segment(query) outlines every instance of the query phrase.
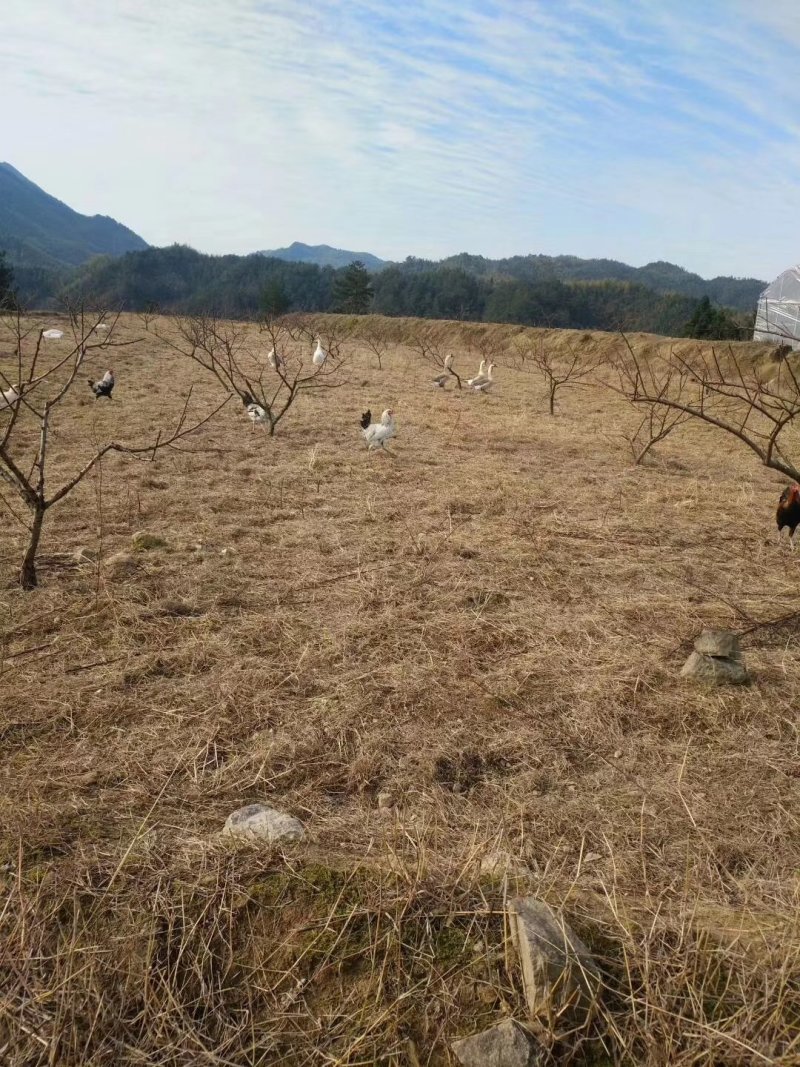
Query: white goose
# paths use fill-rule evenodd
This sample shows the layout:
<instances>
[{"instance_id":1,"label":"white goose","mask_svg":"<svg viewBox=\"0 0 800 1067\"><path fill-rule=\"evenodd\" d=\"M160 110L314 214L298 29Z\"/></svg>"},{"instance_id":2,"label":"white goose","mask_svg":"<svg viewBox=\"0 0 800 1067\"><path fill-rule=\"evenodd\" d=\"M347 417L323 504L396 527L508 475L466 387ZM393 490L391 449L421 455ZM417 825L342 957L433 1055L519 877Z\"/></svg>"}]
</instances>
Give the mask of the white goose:
<instances>
[{"instance_id":1,"label":"white goose","mask_svg":"<svg viewBox=\"0 0 800 1067\"><path fill-rule=\"evenodd\" d=\"M42 332L42 338L49 340L60 340L64 335L62 330L54 329L47 329Z\"/></svg>"},{"instance_id":2,"label":"white goose","mask_svg":"<svg viewBox=\"0 0 800 1067\"><path fill-rule=\"evenodd\" d=\"M448 354L444 361L444 370L445 372L433 378L432 383L435 387L444 389L451 375L450 374L453 358L452 354Z\"/></svg>"},{"instance_id":3,"label":"white goose","mask_svg":"<svg viewBox=\"0 0 800 1067\"><path fill-rule=\"evenodd\" d=\"M267 357L267 361L272 369L278 371L283 369L285 365L284 357L277 353L273 346Z\"/></svg>"},{"instance_id":4,"label":"white goose","mask_svg":"<svg viewBox=\"0 0 800 1067\"><path fill-rule=\"evenodd\" d=\"M490 362L488 366L487 373L485 377L473 383L472 387L474 392L487 393L494 383L493 373L495 366L494 362Z\"/></svg>"},{"instance_id":5,"label":"white goose","mask_svg":"<svg viewBox=\"0 0 800 1067\"><path fill-rule=\"evenodd\" d=\"M5 407L10 407L16 403L20 398L21 394L15 387L11 386L8 390L4 390L0 391L0 395L4 403L0 404L0 408Z\"/></svg>"},{"instance_id":6,"label":"white goose","mask_svg":"<svg viewBox=\"0 0 800 1067\"><path fill-rule=\"evenodd\" d=\"M317 366L322 366L327 359L328 353L322 348L319 336L316 340L316 347L312 357L312 363Z\"/></svg>"},{"instance_id":7,"label":"white goose","mask_svg":"<svg viewBox=\"0 0 800 1067\"><path fill-rule=\"evenodd\" d=\"M476 376L466 381L466 385L471 387L486 379L486 371L487 365L486 360L481 360L480 363L478 372Z\"/></svg>"}]
</instances>

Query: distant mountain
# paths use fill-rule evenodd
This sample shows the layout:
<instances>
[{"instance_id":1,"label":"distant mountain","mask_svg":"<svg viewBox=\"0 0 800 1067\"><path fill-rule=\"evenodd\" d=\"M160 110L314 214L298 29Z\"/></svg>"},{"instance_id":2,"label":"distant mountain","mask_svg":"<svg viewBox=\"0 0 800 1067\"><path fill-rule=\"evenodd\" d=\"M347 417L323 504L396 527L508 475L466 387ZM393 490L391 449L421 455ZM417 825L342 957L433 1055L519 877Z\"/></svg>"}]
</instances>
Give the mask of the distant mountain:
<instances>
[{"instance_id":1,"label":"distant mountain","mask_svg":"<svg viewBox=\"0 0 800 1067\"><path fill-rule=\"evenodd\" d=\"M149 246L142 238L110 217L98 215L86 216L78 213L37 186L8 163L0 162L0 250L5 250L12 265L19 274L18 268L43 268L56 271L82 264L97 254L118 256L130 251L144 250Z\"/></svg>"},{"instance_id":2,"label":"distant mountain","mask_svg":"<svg viewBox=\"0 0 800 1067\"><path fill-rule=\"evenodd\" d=\"M586 282L621 281L642 285L659 294L674 293L699 299L706 295L718 304L744 311L752 311L761 292L767 283L759 279L722 276L706 279L669 262L657 261L638 268L613 259L584 259L573 256L551 256L535 254L497 259L462 253L437 261L411 257L400 263L391 263L366 252L359 253L333 248L327 245L309 246L298 241L286 248L262 251L256 254L292 262L310 263L339 269L358 259L373 273L391 266L406 272L426 272L433 269L454 268L488 280L512 280L537 283L552 280L567 282Z\"/></svg>"},{"instance_id":3,"label":"distant mountain","mask_svg":"<svg viewBox=\"0 0 800 1067\"><path fill-rule=\"evenodd\" d=\"M553 279L564 282L588 282L621 281L642 285L660 294L674 293L699 299L706 295L718 304L744 311L752 311L766 282L752 278L717 277L707 280L669 262L657 261L638 268L610 259L583 259L572 256L525 255L495 260L466 253L462 253L437 262L409 257L401 266L406 270L428 271L432 268L450 267L463 270L478 277L500 280L509 279L526 282L541 282Z\"/></svg>"},{"instance_id":4,"label":"distant mountain","mask_svg":"<svg viewBox=\"0 0 800 1067\"><path fill-rule=\"evenodd\" d=\"M294 242L289 247L271 250L263 250L257 253L262 256L280 259L291 262L313 263L322 266L329 266L337 269L348 265L359 259L369 271L378 271L387 266L387 262L369 253L363 252L355 252L334 248L325 244L314 246L310 246L300 242Z\"/></svg>"}]
</instances>

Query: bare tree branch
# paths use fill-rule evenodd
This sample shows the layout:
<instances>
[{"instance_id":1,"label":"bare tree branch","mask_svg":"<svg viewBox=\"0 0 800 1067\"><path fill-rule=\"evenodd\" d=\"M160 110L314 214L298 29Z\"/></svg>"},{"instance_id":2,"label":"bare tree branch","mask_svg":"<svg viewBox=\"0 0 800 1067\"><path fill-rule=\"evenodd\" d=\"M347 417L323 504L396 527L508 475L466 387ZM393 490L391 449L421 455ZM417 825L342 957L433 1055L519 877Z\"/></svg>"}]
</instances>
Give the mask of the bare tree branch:
<instances>
[{"instance_id":1,"label":"bare tree branch","mask_svg":"<svg viewBox=\"0 0 800 1067\"><path fill-rule=\"evenodd\" d=\"M680 421L696 418L738 439L757 455L762 464L795 480L800 480L800 468L781 438L800 413L800 396L797 374L788 361L779 363L777 375L767 382L753 369L747 369L729 344L725 361L713 345L710 351L683 356L672 348L667 356L656 355L647 360L635 352L627 337L623 334L624 350L616 361L617 383L609 386L632 403L652 409L666 409L677 414Z\"/></svg>"},{"instance_id":2,"label":"bare tree branch","mask_svg":"<svg viewBox=\"0 0 800 1067\"><path fill-rule=\"evenodd\" d=\"M113 452L134 456L146 454L154 455L160 449L169 447L201 428L230 400L230 395L205 416L190 419L191 388L173 429L167 434L159 429L153 441L137 445L114 440L105 444L52 494L48 496L46 481L48 449L53 419L72 390L90 350L104 351L137 342L115 340L113 335L119 316L114 316L106 331L97 332L97 326L103 324L106 316L103 312L89 314L81 307L68 310L72 339L66 354L55 354L48 363L45 359L42 327L30 325L19 310L0 317L0 333L10 334L15 344L17 382L10 382L1 370L0 381L18 393L15 401L0 408L0 478L16 492L31 514L28 541L20 572L20 584L28 590L37 584L36 560L45 517L49 509L65 498L108 453ZM35 446L24 424L32 420L39 424ZM20 522L19 517L1 494L0 504Z\"/></svg>"}]
</instances>

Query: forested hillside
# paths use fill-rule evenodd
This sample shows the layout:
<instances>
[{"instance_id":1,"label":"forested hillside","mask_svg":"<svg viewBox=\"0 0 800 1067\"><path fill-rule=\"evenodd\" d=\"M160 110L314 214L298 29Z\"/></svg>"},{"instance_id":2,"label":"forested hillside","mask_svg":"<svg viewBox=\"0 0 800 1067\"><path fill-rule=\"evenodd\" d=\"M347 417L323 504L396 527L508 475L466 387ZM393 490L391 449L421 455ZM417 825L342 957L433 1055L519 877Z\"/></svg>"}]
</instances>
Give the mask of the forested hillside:
<instances>
[{"instance_id":1,"label":"forested hillside","mask_svg":"<svg viewBox=\"0 0 800 1067\"><path fill-rule=\"evenodd\" d=\"M700 302L694 297L670 293L657 293L643 285L622 281L563 281L551 278L527 281L489 275L481 276L459 267L428 264L414 259L367 276L372 293L367 309L382 314L611 330L621 328L680 335ZM249 256L208 256L179 245L131 253L118 258L98 257L78 270L63 290L67 299L138 310L151 306L178 312L212 311L230 317L251 317L270 310L345 311L337 302L343 287L335 282L351 267L338 270L306 263L293 263L256 254ZM736 323L746 332L749 325L745 316L728 316L732 325L727 335L736 336Z\"/></svg>"}]
</instances>

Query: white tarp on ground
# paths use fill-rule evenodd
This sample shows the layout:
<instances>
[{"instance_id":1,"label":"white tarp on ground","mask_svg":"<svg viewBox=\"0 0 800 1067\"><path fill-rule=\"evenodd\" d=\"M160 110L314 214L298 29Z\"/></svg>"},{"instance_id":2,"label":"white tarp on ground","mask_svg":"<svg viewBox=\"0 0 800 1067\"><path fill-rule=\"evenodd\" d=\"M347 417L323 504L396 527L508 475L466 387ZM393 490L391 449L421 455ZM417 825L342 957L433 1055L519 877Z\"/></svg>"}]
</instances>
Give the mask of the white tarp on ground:
<instances>
[{"instance_id":1,"label":"white tarp on ground","mask_svg":"<svg viewBox=\"0 0 800 1067\"><path fill-rule=\"evenodd\" d=\"M794 349L800 349L800 266L794 266L785 271L763 291L758 301L753 338L757 341L772 341L778 344L788 344Z\"/></svg>"}]
</instances>

